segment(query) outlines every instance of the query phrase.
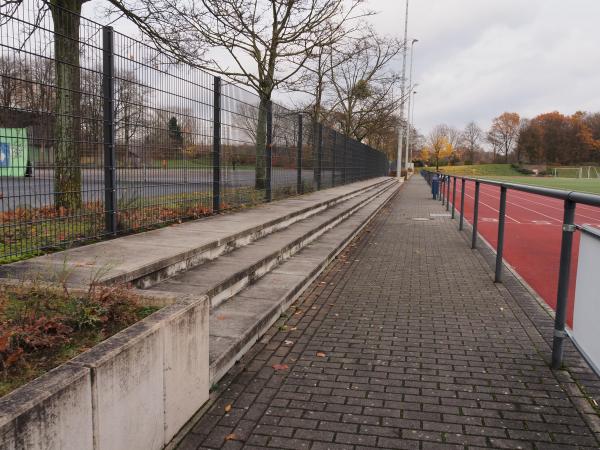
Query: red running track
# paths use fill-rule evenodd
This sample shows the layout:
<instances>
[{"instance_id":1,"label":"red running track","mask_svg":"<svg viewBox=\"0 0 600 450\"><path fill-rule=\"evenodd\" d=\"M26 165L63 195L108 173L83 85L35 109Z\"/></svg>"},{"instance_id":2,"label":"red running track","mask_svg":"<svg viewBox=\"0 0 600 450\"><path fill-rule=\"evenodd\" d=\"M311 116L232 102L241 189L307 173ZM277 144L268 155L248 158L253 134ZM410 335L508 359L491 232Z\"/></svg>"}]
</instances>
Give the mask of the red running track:
<instances>
[{"instance_id":1,"label":"red running track","mask_svg":"<svg viewBox=\"0 0 600 450\"><path fill-rule=\"evenodd\" d=\"M562 230L563 208L563 201L538 195L508 189L507 198L504 250L504 258L550 307L555 309L556 303ZM480 195L478 231L495 249L497 244L498 214L500 195L500 187L480 184ZM571 276L567 322L571 328L573 321L574 299L579 241L579 233L575 233L572 259ZM600 228L600 208L583 205L576 205L576 223L580 225L586 224ZM475 183L467 180L465 191L465 219L472 224L473 214ZM460 207L461 182L457 179L456 205L458 211Z\"/></svg>"}]
</instances>

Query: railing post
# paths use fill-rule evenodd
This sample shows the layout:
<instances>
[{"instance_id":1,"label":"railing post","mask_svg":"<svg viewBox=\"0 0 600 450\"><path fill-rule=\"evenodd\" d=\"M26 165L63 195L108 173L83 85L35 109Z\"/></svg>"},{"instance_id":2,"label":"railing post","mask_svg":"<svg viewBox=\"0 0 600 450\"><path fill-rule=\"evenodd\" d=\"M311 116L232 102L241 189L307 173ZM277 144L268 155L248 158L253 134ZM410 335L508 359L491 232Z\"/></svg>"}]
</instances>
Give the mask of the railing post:
<instances>
[{"instance_id":1,"label":"railing post","mask_svg":"<svg viewBox=\"0 0 600 450\"><path fill-rule=\"evenodd\" d=\"M472 241L471 248L474 249L477 247L477 239L478 217L479 202L480 182L476 180L475 185L474 208L472 230Z\"/></svg>"},{"instance_id":2,"label":"railing post","mask_svg":"<svg viewBox=\"0 0 600 450\"><path fill-rule=\"evenodd\" d=\"M332 154L332 187L335 187L336 183L336 175L335 177L336 171L336 160L337 138L337 133L334 129L333 131L333 135Z\"/></svg>"},{"instance_id":3,"label":"railing post","mask_svg":"<svg viewBox=\"0 0 600 450\"><path fill-rule=\"evenodd\" d=\"M564 340L566 336L565 326L567 311L569 286L570 282L570 274L573 236L576 229L574 224L576 204L571 200L567 199L564 203L564 216L563 220L561 249L556 311L555 317L551 367L558 370L562 365L564 346Z\"/></svg>"},{"instance_id":4,"label":"railing post","mask_svg":"<svg viewBox=\"0 0 600 450\"><path fill-rule=\"evenodd\" d=\"M444 188L444 200L443 204L445 207L449 200L448 191L447 193L448 183L448 176L445 176L444 179L443 190Z\"/></svg>"},{"instance_id":5,"label":"railing post","mask_svg":"<svg viewBox=\"0 0 600 450\"><path fill-rule=\"evenodd\" d=\"M454 219L455 217L455 213L456 209L455 204L456 194L456 190L457 180L455 176L453 179L453 186L452 203L452 207L451 218Z\"/></svg>"},{"instance_id":6,"label":"railing post","mask_svg":"<svg viewBox=\"0 0 600 450\"><path fill-rule=\"evenodd\" d=\"M297 168L297 194L303 194L302 169L302 158L303 136L303 118L302 114L298 114L298 126L297 149L297 162L296 160Z\"/></svg>"},{"instance_id":7,"label":"railing post","mask_svg":"<svg viewBox=\"0 0 600 450\"><path fill-rule=\"evenodd\" d=\"M499 284L502 280L503 247L504 243L504 234L506 211L506 205L507 189L505 186L501 186L498 227L497 245L495 275L495 282Z\"/></svg>"},{"instance_id":8,"label":"railing post","mask_svg":"<svg viewBox=\"0 0 600 450\"><path fill-rule=\"evenodd\" d=\"M442 203L442 207L444 204L444 196L445 180L445 176L443 175L442 174L439 178L439 199Z\"/></svg>"},{"instance_id":9,"label":"railing post","mask_svg":"<svg viewBox=\"0 0 600 450\"><path fill-rule=\"evenodd\" d=\"M322 139L323 137L323 126L320 122L317 127L317 173L317 190L321 190L322 167L323 145Z\"/></svg>"},{"instance_id":10,"label":"railing post","mask_svg":"<svg viewBox=\"0 0 600 450\"><path fill-rule=\"evenodd\" d=\"M268 101L267 104L266 141L266 149L265 153L266 161L265 168L266 166L266 181L265 202L272 202L272 124L273 120L272 111L272 101Z\"/></svg>"},{"instance_id":11,"label":"railing post","mask_svg":"<svg viewBox=\"0 0 600 450\"><path fill-rule=\"evenodd\" d=\"M116 183L116 156L114 139L115 135L114 110L114 60L113 53L114 47L113 28L106 25L103 29L103 77L102 81L103 93L103 135L104 157L104 182L105 194L104 199L105 203L104 207L105 211L105 224L106 232L113 235L117 233L117 206Z\"/></svg>"},{"instance_id":12,"label":"railing post","mask_svg":"<svg viewBox=\"0 0 600 450\"><path fill-rule=\"evenodd\" d=\"M465 193L465 189L466 181L463 177L463 179L461 179L461 192L460 211L459 230L462 231L464 226L464 209Z\"/></svg>"},{"instance_id":13,"label":"railing post","mask_svg":"<svg viewBox=\"0 0 600 450\"><path fill-rule=\"evenodd\" d=\"M443 193L442 207L443 205L444 207L447 200L446 192L447 180L447 176L444 176L443 178L443 182L441 186Z\"/></svg>"},{"instance_id":14,"label":"railing post","mask_svg":"<svg viewBox=\"0 0 600 450\"><path fill-rule=\"evenodd\" d=\"M221 194L220 189L221 185L220 181L221 171L221 78L217 77L214 77L213 98L213 190L212 194L213 212L218 213L221 208Z\"/></svg>"},{"instance_id":15,"label":"railing post","mask_svg":"<svg viewBox=\"0 0 600 450\"><path fill-rule=\"evenodd\" d=\"M451 178L452 177L448 176L446 186L446 193L447 197L446 198L446 211L449 211L450 193L451 182Z\"/></svg>"}]
</instances>

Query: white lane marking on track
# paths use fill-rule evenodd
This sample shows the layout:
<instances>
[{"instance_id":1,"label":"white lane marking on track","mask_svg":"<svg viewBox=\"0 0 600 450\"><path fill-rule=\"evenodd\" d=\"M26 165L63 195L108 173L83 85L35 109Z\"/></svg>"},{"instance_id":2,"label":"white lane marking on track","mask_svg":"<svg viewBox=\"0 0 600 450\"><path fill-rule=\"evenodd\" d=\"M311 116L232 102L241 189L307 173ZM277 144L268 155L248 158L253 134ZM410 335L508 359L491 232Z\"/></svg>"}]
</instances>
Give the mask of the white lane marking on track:
<instances>
[{"instance_id":1,"label":"white lane marking on track","mask_svg":"<svg viewBox=\"0 0 600 450\"><path fill-rule=\"evenodd\" d=\"M511 202L507 200L507 204L515 206L526 210L534 213L548 218L555 221L562 223L562 221L551 216L542 213L536 210ZM493 195L494 194L487 193L482 190L479 195L486 195L493 198L499 198Z\"/></svg>"},{"instance_id":2,"label":"white lane marking on track","mask_svg":"<svg viewBox=\"0 0 600 450\"><path fill-rule=\"evenodd\" d=\"M494 211L499 213L499 210L496 209L490 205L480 200L479 203L484 205L488 207ZM506 218L507 218L513 221L518 224L521 224L521 222L506 214ZM473 199L475 198L466 193L466 190L465 192L465 196Z\"/></svg>"},{"instance_id":3,"label":"white lane marking on track","mask_svg":"<svg viewBox=\"0 0 600 450\"><path fill-rule=\"evenodd\" d=\"M525 201L552 209L556 210L562 213L563 212L563 208L542 203L525 197L527 195L535 195L533 194L524 193L516 191L511 195L515 198ZM591 217L581 213L582 212L577 212L577 215L583 218L594 220L598 220L598 217ZM581 209L584 205L578 205L577 209ZM600 212L600 209L596 209L596 212ZM561 220L558 221L562 222ZM551 199L554 200L556 199Z\"/></svg>"}]
</instances>

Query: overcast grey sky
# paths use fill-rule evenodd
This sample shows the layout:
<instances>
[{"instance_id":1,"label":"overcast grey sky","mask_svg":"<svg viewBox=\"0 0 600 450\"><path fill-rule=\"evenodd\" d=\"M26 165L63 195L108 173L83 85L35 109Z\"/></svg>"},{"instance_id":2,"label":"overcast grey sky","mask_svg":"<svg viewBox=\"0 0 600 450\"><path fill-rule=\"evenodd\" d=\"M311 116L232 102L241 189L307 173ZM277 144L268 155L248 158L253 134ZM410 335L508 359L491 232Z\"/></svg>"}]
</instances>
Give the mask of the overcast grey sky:
<instances>
[{"instance_id":1,"label":"overcast grey sky","mask_svg":"<svg viewBox=\"0 0 600 450\"><path fill-rule=\"evenodd\" d=\"M424 134L437 124L444 123L461 128L472 119L486 129L494 117L505 111L517 112L526 117L556 110L569 114L579 110L600 112L600 0L410 0L409 19L409 39L416 38L420 40L415 46L415 73L413 81L418 83L415 105L415 126ZM379 33L403 37L405 0L368 0L368 6L380 13L369 18ZM92 12L101 2L92 2L87 11ZM397 64L400 70L401 57Z\"/></svg>"},{"instance_id":2,"label":"overcast grey sky","mask_svg":"<svg viewBox=\"0 0 600 450\"><path fill-rule=\"evenodd\" d=\"M420 39L415 46L415 72L414 81L418 83L415 105L415 125L423 133L439 122L461 127L473 119L486 129L494 117L505 111L514 111L527 117L554 110L569 114L579 110L600 111L600 0L409 0L409 38ZM382 33L402 35L403 27L405 0L370 0L370 6L382 13L370 19Z\"/></svg>"}]
</instances>

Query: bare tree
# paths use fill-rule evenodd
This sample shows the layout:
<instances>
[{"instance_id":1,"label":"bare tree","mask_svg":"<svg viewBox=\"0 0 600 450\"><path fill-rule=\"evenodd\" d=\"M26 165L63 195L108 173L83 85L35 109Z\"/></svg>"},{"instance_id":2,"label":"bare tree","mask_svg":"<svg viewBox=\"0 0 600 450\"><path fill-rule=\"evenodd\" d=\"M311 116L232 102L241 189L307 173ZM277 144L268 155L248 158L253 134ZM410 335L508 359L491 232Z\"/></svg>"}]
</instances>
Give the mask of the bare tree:
<instances>
[{"instance_id":1,"label":"bare tree","mask_svg":"<svg viewBox=\"0 0 600 450\"><path fill-rule=\"evenodd\" d=\"M21 64L19 60L6 56L0 56L0 106L7 108L15 106L20 85L19 80L19 67Z\"/></svg>"},{"instance_id":2,"label":"bare tree","mask_svg":"<svg viewBox=\"0 0 600 450\"><path fill-rule=\"evenodd\" d=\"M330 102L330 110L335 113L341 130L347 135L361 141L369 134L373 127L385 120L389 120L394 113L399 103L400 99L395 96L394 90L400 79L397 73L390 69L390 62L398 55L402 48L402 43L397 40L380 37L372 30L368 30L368 34L359 40L351 42L350 46L342 53L331 56L344 59L341 64L333 64L329 79L332 87Z\"/></svg>"},{"instance_id":3,"label":"bare tree","mask_svg":"<svg viewBox=\"0 0 600 450\"><path fill-rule=\"evenodd\" d=\"M144 14L137 12L134 18L160 45L167 46L181 58L210 71L252 88L260 98L256 137L256 188L264 189L265 173L265 155L267 106L275 89L297 76L299 71L317 48L327 45L345 22L359 13L358 8L364 0L201 0L194 2L183 0L131 0L132 4L141 6ZM211 50L216 48L223 49L227 53L229 61L225 63L217 59ZM122 11L140 11L123 0L117 0Z\"/></svg>"},{"instance_id":4,"label":"bare tree","mask_svg":"<svg viewBox=\"0 0 600 450\"><path fill-rule=\"evenodd\" d=\"M503 151L505 162L508 162L508 155L513 149L517 142L520 124L520 118L518 114L505 112L493 120L492 125L488 133L488 140L494 148L494 151L499 150Z\"/></svg>"},{"instance_id":5,"label":"bare tree","mask_svg":"<svg viewBox=\"0 0 600 450\"><path fill-rule=\"evenodd\" d=\"M140 129L144 129L149 124L146 115L146 110L150 93L150 88L139 81L134 72L130 70L117 74L115 82L115 112L116 124L115 131L118 139L122 142L124 153L129 161L130 157L134 162L134 165L138 166L140 161L140 155L130 148L130 141L138 134Z\"/></svg>"},{"instance_id":6,"label":"bare tree","mask_svg":"<svg viewBox=\"0 0 600 450\"><path fill-rule=\"evenodd\" d=\"M480 144L483 138L483 131L475 122L471 121L466 126L464 130L461 135L461 143L465 150L469 161L475 162L476 156L480 148Z\"/></svg>"}]
</instances>

